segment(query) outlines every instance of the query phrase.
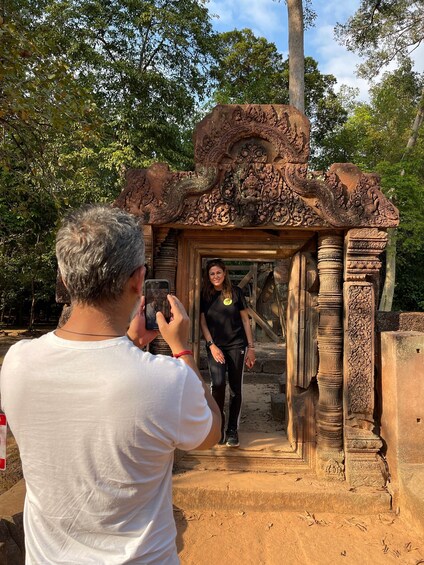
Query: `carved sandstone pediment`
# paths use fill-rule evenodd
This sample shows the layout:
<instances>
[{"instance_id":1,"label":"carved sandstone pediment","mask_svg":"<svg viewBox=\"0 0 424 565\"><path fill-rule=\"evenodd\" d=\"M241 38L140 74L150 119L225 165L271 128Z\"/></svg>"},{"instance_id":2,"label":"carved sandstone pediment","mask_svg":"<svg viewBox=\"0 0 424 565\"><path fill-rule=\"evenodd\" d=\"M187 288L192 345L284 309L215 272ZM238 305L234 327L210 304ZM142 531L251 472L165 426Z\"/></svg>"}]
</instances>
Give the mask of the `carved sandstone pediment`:
<instances>
[{"instance_id":1,"label":"carved sandstone pediment","mask_svg":"<svg viewBox=\"0 0 424 565\"><path fill-rule=\"evenodd\" d=\"M398 209L381 193L378 175L362 173L354 164L333 164L325 174L308 171L309 143L309 123L306 117L290 105L219 105L199 123L195 132L195 157L196 167L194 172L172 172L167 165L159 163L142 170L132 169L127 172L126 186L115 204L143 217L145 224L165 224L199 226L240 227L393 227L399 223Z\"/></svg>"}]
</instances>

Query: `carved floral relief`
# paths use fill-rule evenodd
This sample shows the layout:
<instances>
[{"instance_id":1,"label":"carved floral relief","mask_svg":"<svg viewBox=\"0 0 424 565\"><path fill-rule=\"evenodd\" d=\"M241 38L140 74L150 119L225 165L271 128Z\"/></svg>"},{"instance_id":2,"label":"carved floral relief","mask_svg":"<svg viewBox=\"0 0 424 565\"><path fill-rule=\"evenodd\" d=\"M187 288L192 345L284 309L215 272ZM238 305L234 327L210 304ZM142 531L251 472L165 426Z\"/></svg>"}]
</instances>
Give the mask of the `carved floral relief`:
<instances>
[{"instance_id":1,"label":"carved floral relief","mask_svg":"<svg viewBox=\"0 0 424 565\"><path fill-rule=\"evenodd\" d=\"M352 164L335 164L325 174L308 171L307 163L309 154L309 123L305 116L292 107L280 105L226 105L217 107L197 125L195 136L195 172L172 172L167 165L158 163L144 170L128 170L126 186L115 204L143 217L145 223L231 227L279 226L296 227L392 227L398 224L398 211L381 192L377 175L363 173Z\"/></svg>"}]
</instances>

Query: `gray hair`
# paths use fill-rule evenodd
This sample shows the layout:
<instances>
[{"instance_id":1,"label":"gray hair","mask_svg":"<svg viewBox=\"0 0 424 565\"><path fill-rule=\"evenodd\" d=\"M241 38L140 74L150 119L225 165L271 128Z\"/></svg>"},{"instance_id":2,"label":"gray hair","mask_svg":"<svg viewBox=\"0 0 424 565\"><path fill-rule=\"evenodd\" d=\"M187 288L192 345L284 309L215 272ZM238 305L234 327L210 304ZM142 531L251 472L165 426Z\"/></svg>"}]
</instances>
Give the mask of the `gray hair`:
<instances>
[{"instance_id":1,"label":"gray hair","mask_svg":"<svg viewBox=\"0 0 424 565\"><path fill-rule=\"evenodd\" d=\"M122 293L126 282L136 269L144 264L144 243L141 229L136 217L120 209L102 205L91 205L72 212L65 217L56 237L56 254L61 275L72 301L88 304L117 299Z\"/></svg>"}]
</instances>

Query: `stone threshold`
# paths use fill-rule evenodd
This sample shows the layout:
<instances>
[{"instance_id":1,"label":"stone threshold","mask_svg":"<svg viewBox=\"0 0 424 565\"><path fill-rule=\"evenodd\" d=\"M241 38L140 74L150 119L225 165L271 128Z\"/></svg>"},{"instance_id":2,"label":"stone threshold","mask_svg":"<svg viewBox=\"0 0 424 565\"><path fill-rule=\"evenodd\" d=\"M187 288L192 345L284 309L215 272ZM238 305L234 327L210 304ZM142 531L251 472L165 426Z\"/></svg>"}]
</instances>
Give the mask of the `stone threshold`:
<instances>
[{"instance_id":1,"label":"stone threshold","mask_svg":"<svg viewBox=\"0 0 424 565\"><path fill-rule=\"evenodd\" d=\"M176 472L173 477L173 489L174 505L182 510L262 511L325 512L343 514L377 514L391 511L391 497L387 490L369 487L352 488L345 482L329 482L312 476L278 473L261 473L233 471L208 471L188 470Z\"/></svg>"}]
</instances>

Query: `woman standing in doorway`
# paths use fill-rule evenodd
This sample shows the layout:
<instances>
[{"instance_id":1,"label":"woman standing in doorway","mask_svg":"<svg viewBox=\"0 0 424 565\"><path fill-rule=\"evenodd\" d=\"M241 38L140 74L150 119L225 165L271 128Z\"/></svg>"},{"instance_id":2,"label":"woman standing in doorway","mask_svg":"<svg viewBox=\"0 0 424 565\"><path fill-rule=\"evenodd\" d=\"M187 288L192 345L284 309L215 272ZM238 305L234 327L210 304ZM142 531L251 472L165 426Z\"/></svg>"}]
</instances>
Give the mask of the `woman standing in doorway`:
<instances>
[{"instance_id":1,"label":"woman standing in doorway","mask_svg":"<svg viewBox=\"0 0 424 565\"><path fill-rule=\"evenodd\" d=\"M206 341L212 394L221 411L222 417L222 432L220 444L225 444L230 447L239 447L238 430L242 400L242 386L244 362L248 368L252 368L255 362L255 353L252 332L245 298L240 288L232 285L224 262L218 258L208 261L204 273L201 301L201 312L200 323L203 335ZM227 371L230 390L230 397L228 422L225 434L225 418L224 409Z\"/></svg>"}]
</instances>

